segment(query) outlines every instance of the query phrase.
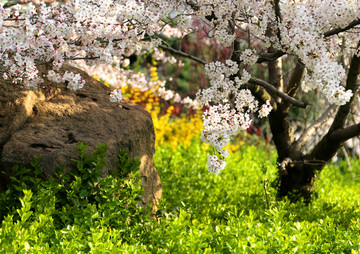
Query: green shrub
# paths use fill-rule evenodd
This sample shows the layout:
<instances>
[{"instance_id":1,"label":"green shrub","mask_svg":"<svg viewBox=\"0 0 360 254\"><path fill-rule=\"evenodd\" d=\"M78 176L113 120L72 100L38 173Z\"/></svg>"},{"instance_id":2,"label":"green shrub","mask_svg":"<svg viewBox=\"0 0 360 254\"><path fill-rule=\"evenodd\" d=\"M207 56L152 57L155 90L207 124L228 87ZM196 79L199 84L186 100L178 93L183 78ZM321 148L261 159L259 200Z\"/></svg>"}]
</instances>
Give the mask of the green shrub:
<instances>
[{"instance_id":1,"label":"green shrub","mask_svg":"<svg viewBox=\"0 0 360 254\"><path fill-rule=\"evenodd\" d=\"M86 252L116 247L125 242L131 242L145 234L142 225L148 220L138 203L143 192L140 181L139 160L131 161L128 155L124 152L120 152L117 173L113 172L109 176L101 177L101 169L106 166L106 145L101 145L89 155L86 151L87 145L79 143L79 159L74 159L78 169L65 173L63 169L59 169L58 173L47 181L42 181L40 177L41 171L37 158L32 164L33 169L14 167L14 174L10 188L1 194L0 203L3 221L0 230L0 253L17 253L29 250L40 253L59 250L66 253Z\"/></svg>"},{"instance_id":2,"label":"green shrub","mask_svg":"<svg viewBox=\"0 0 360 254\"><path fill-rule=\"evenodd\" d=\"M326 167L318 178L316 189L317 195L307 207L302 203L291 203L287 200L276 200L275 190L269 185L276 177L276 155L274 151L267 152L252 146L245 146L230 156L228 165L222 173L215 175L208 173L206 169L206 162L209 151L204 151L199 141L194 141L191 147L179 147L175 152L165 146L158 147L155 158L155 163L162 181L163 193L155 219L151 219L150 209L143 209L137 203L142 192L138 167L139 161L131 161L125 152L119 155L119 171L102 179L99 169L106 165L105 153L106 147L102 146L87 156L86 146L79 144L79 159L74 160L78 167L76 171L66 174L60 170L57 176L46 181L41 181L41 171L36 160L33 164L34 170L18 169L10 189L0 195L0 204L2 220L0 231L0 253L203 253L360 253L360 190L358 178L353 179L353 175L358 176L360 172L359 162L353 159L353 173L349 171L342 163Z\"/></svg>"},{"instance_id":3,"label":"green shrub","mask_svg":"<svg viewBox=\"0 0 360 254\"><path fill-rule=\"evenodd\" d=\"M301 202L293 204L286 200L277 200L275 190L269 185L276 177L276 155L273 150L269 153L253 146L246 146L236 153L230 156L228 166L218 175L209 174L206 169L206 159L208 152L202 151L200 142L194 142L190 148L184 149L180 148L173 154L166 146L157 150L156 165L163 183L163 197L161 201L162 230L159 236L163 234L163 248L173 253L359 253L360 247L360 188L357 180L352 180L350 173L341 173L336 166L325 167L316 186L317 195L307 207ZM360 173L360 169L355 162L353 168L356 175Z\"/></svg>"}]
</instances>

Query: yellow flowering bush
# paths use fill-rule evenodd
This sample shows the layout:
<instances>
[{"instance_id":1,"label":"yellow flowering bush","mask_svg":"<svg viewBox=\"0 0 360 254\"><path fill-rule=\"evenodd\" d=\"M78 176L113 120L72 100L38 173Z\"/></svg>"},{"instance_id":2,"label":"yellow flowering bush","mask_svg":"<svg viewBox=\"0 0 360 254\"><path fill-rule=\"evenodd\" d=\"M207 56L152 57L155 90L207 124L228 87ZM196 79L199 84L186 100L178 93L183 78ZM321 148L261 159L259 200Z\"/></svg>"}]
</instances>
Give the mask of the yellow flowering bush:
<instances>
[{"instance_id":1,"label":"yellow flowering bush","mask_svg":"<svg viewBox=\"0 0 360 254\"><path fill-rule=\"evenodd\" d=\"M179 146L183 146L186 147L190 145L193 138L200 138L200 134L202 126L202 121L200 112L192 116L186 116L179 118L171 118L173 107L169 107L165 115L159 116L161 117L156 117L156 111L153 119L156 136L156 145L164 144L169 146L174 149Z\"/></svg>"}]
</instances>

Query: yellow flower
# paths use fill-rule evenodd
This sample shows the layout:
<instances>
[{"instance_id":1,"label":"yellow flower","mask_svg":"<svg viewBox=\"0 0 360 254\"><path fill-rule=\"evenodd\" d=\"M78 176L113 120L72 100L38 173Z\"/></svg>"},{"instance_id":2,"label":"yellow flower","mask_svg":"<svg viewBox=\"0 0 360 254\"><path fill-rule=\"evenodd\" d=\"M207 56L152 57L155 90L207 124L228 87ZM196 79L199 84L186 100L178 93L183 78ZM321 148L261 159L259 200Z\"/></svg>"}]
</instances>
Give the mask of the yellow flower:
<instances>
[{"instance_id":1,"label":"yellow flower","mask_svg":"<svg viewBox=\"0 0 360 254\"><path fill-rule=\"evenodd\" d=\"M158 76L154 76L156 77L152 77L150 80L150 81L154 82L158 80L159 80Z\"/></svg>"}]
</instances>

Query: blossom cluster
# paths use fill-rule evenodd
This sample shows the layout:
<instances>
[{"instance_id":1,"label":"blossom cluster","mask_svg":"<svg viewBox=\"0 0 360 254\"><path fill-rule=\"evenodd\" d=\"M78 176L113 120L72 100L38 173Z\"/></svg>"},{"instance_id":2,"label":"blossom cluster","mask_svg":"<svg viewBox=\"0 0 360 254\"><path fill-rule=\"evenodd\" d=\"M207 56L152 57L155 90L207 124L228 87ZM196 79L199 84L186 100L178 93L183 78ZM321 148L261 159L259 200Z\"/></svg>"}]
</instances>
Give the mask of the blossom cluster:
<instances>
[{"instance_id":1,"label":"blossom cluster","mask_svg":"<svg viewBox=\"0 0 360 254\"><path fill-rule=\"evenodd\" d=\"M136 1L122 1L102 0L98 1L88 0L78 0L62 4L46 5L42 2L37 8L33 3L28 4L25 12L21 5L16 5L11 8L0 7L0 42L0 48L2 71L7 79L11 78L14 83L21 82L25 85L32 87L40 86L44 82L43 74L39 72L38 64L45 64L51 69L59 71L66 60L86 59L88 65L100 62L112 64L113 55L121 55L133 52L141 53L153 48L159 44L160 40L154 37L143 41L147 29L157 23L161 17L158 13L151 12L150 7ZM69 89L78 89L82 87L82 80L75 76L71 77L67 74L63 73L69 80Z\"/></svg>"},{"instance_id":2,"label":"blossom cluster","mask_svg":"<svg viewBox=\"0 0 360 254\"><path fill-rule=\"evenodd\" d=\"M270 112L272 108L268 100L259 110L259 103L248 89L242 89L241 86L249 81L251 77L247 71L243 70L241 79L237 76L233 81L230 77L239 71L238 63L227 59L225 63L217 62L210 63L205 66L205 70L210 80L210 87L197 93L197 98L201 104L209 108L203 114L203 122L204 128L201 134L203 141L212 145L220 156L212 155L208 158L208 171L218 173L227 165L225 159L228 155L228 151L223 149L229 142L231 136L237 134L239 131L248 129L252 122L250 114L259 111L259 117L266 117ZM235 108L231 107L229 98L233 95L234 99Z\"/></svg>"},{"instance_id":3,"label":"blossom cluster","mask_svg":"<svg viewBox=\"0 0 360 254\"><path fill-rule=\"evenodd\" d=\"M294 3L289 2L285 2L281 5L283 21L279 26L281 33L281 44L286 45L281 48L294 53L300 58L308 71L308 75L304 83L306 87L311 89L318 88L322 91L330 103L334 103L338 105L343 105L347 103L353 95L350 90L346 91L342 85L345 78L345 70L343 66L337 62L337 57L344 54L347 49L354 48L358 41L358 36L351 33L344 35L342 39L347 45L339 46L339 37L325 38L324 34L332 28L344 28L356 18L360 13L360 3L357 1L320 1L309 3L309 1L302 1L296 4L296 8L294 8Z\"/></svg>"},{"instance_id":4,"label":"blossom cluster","mask_svg":"<svg viewBox=\"0 0 360 254\"><path fill-rule=\"evenodd\" d=\"M47 75L48 80L52 81L56 83L63 83L65 80L67 83L67 88L71 90L77 90L83 88L85 82L81 76L80 74L75 74L71 72L66 71L63 75L60 74L55 72L54 70L50 70Z\"/></svg>"},{"instance_id":5,"label":"blossom cluster","mask_svg":"<svg viewBox=\"0 0 360 254\"><path fill-rule=\"evenodd\" d=\"M246 64L250 65L254 65L257 61L258 60L258 56L256 52L256 51L250 49L246 49L241 53L240 60L242 61Z\"/></svg>"},{"instance_id":6,"label":"blossom cluster","mask_svg":"<svg viewBox=\"0 0 360 254\"><path fill-rule=\"evenodd\" d=\"M123 97L121 91L121 89L115 89L111 92L110 97L110 101L113 102L119 102L121 101Z\"/></svg>"},{"instance_id":7,"label":"blossom cluster","mask_svg":"<svg viewBox=\"0 0 360 254\"><path fill-rule=\"evenodd\" d=\"M192 99L188 97L182 98L179 93L173 90L168 89L165 87L166 83L166 80L160 80L157 73L157 69L155 66L149 69L151 70L149 77L143 72L134 72L133 70L129 69L120 68L119 65L127 59L122 60L122 62L118 59L114 59L113 64L97 64L90 66L86 65L83 61L78 61L76 65L85 71L90 75L95 76L100 79L105 81L114 89L120 89L129 86L133 88L144 92L149 90L153 92L156 96L163 100L181 104L188 108L194 109L195 110L199 108L199 104L197 100ZM166 58L162 60L165 62L168 60Z\"/></svg>"},{"instance_id":8,"label":"blossom cluster","mask_svg":"<svg viewBox=\"0 0 360 254\"><path fill-rule=\"evenodd\" d=\"M220 156L208 158L209 170L217 173L224 167L227 154L223 149L224 145L234 133L247 127L251 122L250 114L257 113L259 117L266 117L272 109L270 101L263 102L261 106L252 94L242 87L251 79L251 66L256 64L261 53L277 50L296 56L297 61L305 67L306 73L302 86L305 90L320 89L330 103L345 105L353 95L351 91L344 88L346 69L338 60L340 56L345 57L358 52L359 31L355 29L348 33L343 33L333 36L333 30L345 28L360 17L360 1L347 0L341 1L334 0L322 1L305 0L297 1L279 1L277 11L273 1L261 0L235 1L231 0L193 0L189 1L167 0L116 0L75 0L60 4L47 5L41 2L38 6L30 3L24 8L19 4L7 9L0 5L0 71L5 79L10 79L14 83L20 82L28 87L39 87L45 82L44 78L56 82L66 81L68 88L74 90L84 87L84 81L77 73L63 72L61 68L65 62L82 59L87 66L94 66L92 70L99 69L100 64L106 64L106 80L118 88L125 84L144 89L155 89L162 98L192 104L189 98L182 99L173 91L166 90L164 81L149 78L144 74L140 74L121 68L115 71L109 67L116 58L124 67L128 65L127 57L133 54L141 55L147 52L155 52L156 57L174 65L176 58L165 56L160 47L164 43L168 46L170 41L197 31L205 32L210 38L214 38L226 47L232 47L232 52L229 60L220 62L213 59L204 67L209 79L210 87L197 92L197 100L205 107L204 120L203 140L212 144ZM111 96L111 101L119 101L122 97L120 90L114 90ZM240 48L233 47L237 43L241 44ZM46 66L45 71L38 66Z\"/></svg>"}]
</instances>

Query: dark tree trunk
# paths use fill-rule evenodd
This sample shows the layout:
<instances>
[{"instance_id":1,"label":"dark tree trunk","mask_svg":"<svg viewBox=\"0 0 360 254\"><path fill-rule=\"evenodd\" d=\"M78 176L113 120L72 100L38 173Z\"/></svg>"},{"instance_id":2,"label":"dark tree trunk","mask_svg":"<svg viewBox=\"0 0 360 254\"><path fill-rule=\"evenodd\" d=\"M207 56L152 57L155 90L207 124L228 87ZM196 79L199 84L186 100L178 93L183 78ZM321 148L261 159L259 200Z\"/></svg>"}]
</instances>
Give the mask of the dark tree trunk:
<instances>
[{"instance_id":1,"label":"dark tree trunk","mask_svg":"<svg viewBox=\"0 0 360 254\"><path fill-rule=\"evenodd\" d=\"M335 108L334 106L329 107L320 118L315 121L309 128L305 130L300 138L294 141L290 131L287 115L290 108L290 104L285 102L277 103L276 109L270 114L269 119L275 145L278 152L278 160L279 176L277 180L278 190L278 196L283 197L287 196L292 201L296 201L303 197L305 202L309 202L314 188L314 183L317 175L333 157L342 146L345 141L360 134L360 123L345 127L346 120L350 112L358 92L358 86L357 82L360 70L360 58L354 55L350 64L346 82L346 90L351 90L354 95L348 103L339 107L337 111L331 127L321 140L314 147L310 152L303 156L302 152L303 148L317 128L321 128L323 123L328 120ZM297 66L290 81L286 90L288 94L294 96L299 87L299 83L302 78L303 68ZM269 70L273 71L271 63L269 63Z\"/></svg>"},{"instance_id":2,"label":"dark tree trunk","mask_svg":"<svg viewBox=\"0 0 360 254\"><path fill-rule=\"evenodd\" d=\"M307 203L310 201L312 193L314 189L314 184L316 177L317 173L321 171L325 165L324 163L311 162L307 162L304 160L295 164L290 164L286 166L285 170L279 169L280 172L278 180L278 196L281 198L286 196L291 200L289 201L295 202L302 198Z\"/></svg>"},{"instance_id":3,"label":"dark tree trunk","mask_svg":"<svg viewBox=\"0 0 360 254\"><path fill-rule=\"evenodd\" d=\"M314 187L314 183L317 175L333 157L345 141L356 136L360 135L360 123L345 127L346 120L348 117L358 91L358 78L360 70L360 57L353 55L348 71L345 89L352 91L354 95L350 101L345 105L339 107L332 105L325 110L322 115L303 131L299 138L295 139L291 129L291 124L288 116L291 109L294 107L306 108L307 104L295 98L301 89L301 83L303 79L305 69L305 65L299 59L295 59L295 67L288 82L284 84L282 69L282 61L281 57L286 53L272 47L269 47L267 52L258 59L257 63L267 62L268 72L268 81L251 78L244 88L250 89L253 94L260 103L264 103L269 99L273 108L269 116L269 122L273 140L278 153L277 163L279 171L278 178L275 183L277 187L279 197L289 197L291 201L296 201L302 199L309 203ZM304 148L318 128L323 128L325 122L329 120L334 113L334 109L337 109L331 128L323 131L326 133L323 137L314 147L312 151L308 151L304 154ZM242 66L239 56L241 49L239 41L234 41L231 59ZM281 44L280 31L275 27L269 26L266 32L268 36L277 37ZM324 38L349 29L354 26L352 25L342 30L337 29L324 33ZM279 5L274 4L274 7L277 14L277 20L281 20ZM240 72L236 75L241 76Z\"/></svg>"}]
</instances>

